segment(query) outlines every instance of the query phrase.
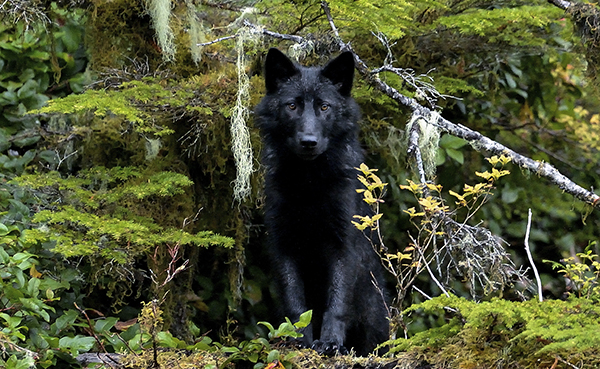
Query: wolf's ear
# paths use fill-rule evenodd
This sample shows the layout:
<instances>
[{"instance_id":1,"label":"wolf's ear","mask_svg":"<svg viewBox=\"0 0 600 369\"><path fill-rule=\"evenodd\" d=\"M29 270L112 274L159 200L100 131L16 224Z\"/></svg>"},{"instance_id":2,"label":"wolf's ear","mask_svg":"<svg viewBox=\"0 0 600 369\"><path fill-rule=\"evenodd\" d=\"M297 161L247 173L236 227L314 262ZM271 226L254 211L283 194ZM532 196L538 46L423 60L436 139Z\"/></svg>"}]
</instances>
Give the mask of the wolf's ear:
<instances>
[{"instance_id":1,"label":"wolf's ear","mask_svg":"<svg viewBox=\"0 0 600 369\"><path fill-rule=\"evenodd\" d=\"M344 96L349 96L352 87L354 71L354 57L352 52L346 51L341 54L326 65L321 72L322 75L330 80L335 85L340 85L339 90L340 94Z\"/></svg>"},{"instance_id":2,"label":"wolf's ear","mask_svg":"<svg viewBox=\"0 0 600 369\"><path fill-rule=\"evenodd\" d=\"M267 93L274 92L277 90L279 82L287 80L299 72L291 60L279 50L275 48L270 48L266 57L265 66L265 82Z\"/></svg>"}]
</instances>

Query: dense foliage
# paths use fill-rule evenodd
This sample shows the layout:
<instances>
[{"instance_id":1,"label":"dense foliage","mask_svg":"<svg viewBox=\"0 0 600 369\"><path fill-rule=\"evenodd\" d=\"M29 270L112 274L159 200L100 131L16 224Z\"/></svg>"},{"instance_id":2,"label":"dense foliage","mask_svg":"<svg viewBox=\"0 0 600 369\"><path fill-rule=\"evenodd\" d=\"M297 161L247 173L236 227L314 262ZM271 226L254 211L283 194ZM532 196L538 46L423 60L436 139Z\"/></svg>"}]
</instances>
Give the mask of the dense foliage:
<instances>
[{"instance_id":1,"label":"dense foliage","mask_svg":"<svg viewBox=\"0 0 600 369\"><path fill-rule=\"evenodd\" d=\"M135 353L123 359L132 367L159 362L157 345L182 351L161 351L161 366L176 362L205 367L235 365L319 367L323 359L281 343L308 321L273 326L265 321L277 322L276 302L262 245L260 143L251 112L263 93L261 62L268 47L278 47L305 64L322 63L340 50L320 1L223 1L115 0L36 2L9 0L0 7L0 365L9 368L76 367L75 357L84 352ZM357 226L381 232L387 249L379 251L389 270L396 325L388 357L377 364L398 362L446 367L598 366L597 338L585 333L598 330L599 212L566 194L546 180L507 161L493 169L500 159L487 158L464 140L430 128L359 75L354 94L363 112L361 136L368 154L368 166L361 167L366 188L361 190L378 212L374 218L357 217ZM337 0L329 3L338 34L373 70L383 65L401 70L397 73L381 70L376 74L385 83L456 123L463 124L530 158L552 164L570 179L586 188L600 188L600 112L596 79L596 5L574 3L567 12L544 0L520 1L443 0L439 1ZM422 187L415 162L407 154L407 128L422 125L421 148L430 185ZM541 277L545 301L526 300L536 294L523 245L529 208L533 213L529 245ZM369 366L373 361L359 361L327 364ZM447 241L452 230L461 243ZM474 267L481 259L490 264L481 269ZM433 270L428 271L421 260L429 260ZM448 222L433 227L442 218Z\"/></svg>"}]
</instances>

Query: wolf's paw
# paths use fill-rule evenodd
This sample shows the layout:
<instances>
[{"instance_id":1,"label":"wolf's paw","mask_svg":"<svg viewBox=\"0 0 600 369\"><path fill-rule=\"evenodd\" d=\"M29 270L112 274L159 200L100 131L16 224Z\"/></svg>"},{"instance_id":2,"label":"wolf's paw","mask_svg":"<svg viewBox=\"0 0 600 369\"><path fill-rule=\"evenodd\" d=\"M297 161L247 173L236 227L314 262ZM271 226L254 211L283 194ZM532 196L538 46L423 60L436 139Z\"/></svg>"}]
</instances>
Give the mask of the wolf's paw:
<instances>
[{"instance_id":1,"label":"wolf's paw","mask_svg":"<svg viewBox=\"0 0 600 369\"><path fill-rule=\"evenodd\" d=\"M315 340L312 345L311 348L318 352L319 354L329 356L333 356L339 353L339 354L344 355L348 354L348 350L345 347L334 342L329 342L325 341Z\"/></svg>"}]
</instances>

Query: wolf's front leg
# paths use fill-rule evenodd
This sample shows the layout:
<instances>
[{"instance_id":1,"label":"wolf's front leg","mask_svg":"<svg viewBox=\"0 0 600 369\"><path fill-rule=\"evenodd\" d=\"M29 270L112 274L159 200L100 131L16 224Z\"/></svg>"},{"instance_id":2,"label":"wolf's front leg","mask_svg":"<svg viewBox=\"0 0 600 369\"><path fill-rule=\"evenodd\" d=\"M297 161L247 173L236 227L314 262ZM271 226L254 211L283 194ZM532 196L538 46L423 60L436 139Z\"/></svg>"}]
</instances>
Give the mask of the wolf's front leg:
<instances>
[{"instance_id":1,"label":"wolf's front leg","mask_svg":"<svg viewBox=\"0 0 600 369\"><path fill-rule=\"evenodd\" d=\"M344 347L348 325L352 323L351 320L357 318L352 315L353 308L352 303L355 283L358 268L352 264L358 262L347 255L332 261L331 267L330 286L328 290L327 303L323 318L320 339L314 342L312 347L321 354L332 355L338 353L345 354L349 351Z\"/></svg>"},{"instance_id":2,"label":"wolf's front leg","mask_svg":"<svg viewBox=\"0 0 600 369\"><path fill-rule=\"evenodd\" d=\"M292 258L288 256L281 256L280 261L279 269L282 291L283 303L286 316L294 322L298 321L301 314L308 310L305 297L305 287L300 275L296 261ZM299 331L304 335L299 341L305 346L309 348L313 341L313 336L312 325L310 324Z\"/></svg>"}]
</instances>

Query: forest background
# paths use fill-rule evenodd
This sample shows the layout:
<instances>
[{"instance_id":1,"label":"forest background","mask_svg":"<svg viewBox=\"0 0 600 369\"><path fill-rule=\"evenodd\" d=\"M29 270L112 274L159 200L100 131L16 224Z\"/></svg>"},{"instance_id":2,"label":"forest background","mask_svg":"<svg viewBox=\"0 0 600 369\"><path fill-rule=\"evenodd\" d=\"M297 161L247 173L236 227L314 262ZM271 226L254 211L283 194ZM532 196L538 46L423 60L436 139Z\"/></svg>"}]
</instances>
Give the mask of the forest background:
<instances>
[{"instance_id":1,"label":"forest background","mask_svg":"<svg viewBox=\"0 0 600 369\"><path fill-rule=\"evenodd\" d=\"M278 344L275 336L294 337L292 325L276 328L258 321L277 323L277 305L263 242L260 142L251 111L264 93L261 64L269 47L277 47L303 64L322 64L349 44L359 61L353 94L362 109L361 136L370 169L362 172L379 218L359 219L359 226L381 232L386 248L379 250L388 269L394 331L386 363L448 367L593 367L600 364L599 339L588 333L600 330L599 236L598 196L591 189L600 188L600 109L597 76L598 10L595 4L560 1L480 1L476 0L406 1L364 0L311 1L77 0L55 2L8 0L0 4L0 212L0 365L8 368L73 367L79 354L90 352L133 352L132 367L144 359L167 366L170 360L208 367L277 365L311 367L323 360ZM159 359L157 345L204 353L200 357L176 352ZM559 183L547 163L573 182ZM491 149L478 133L504 146ZM533 159L534 167L524 165L523 157ZM541 283L537 283L532 269L539 271Z\"/></svg>"}]
</instances>

